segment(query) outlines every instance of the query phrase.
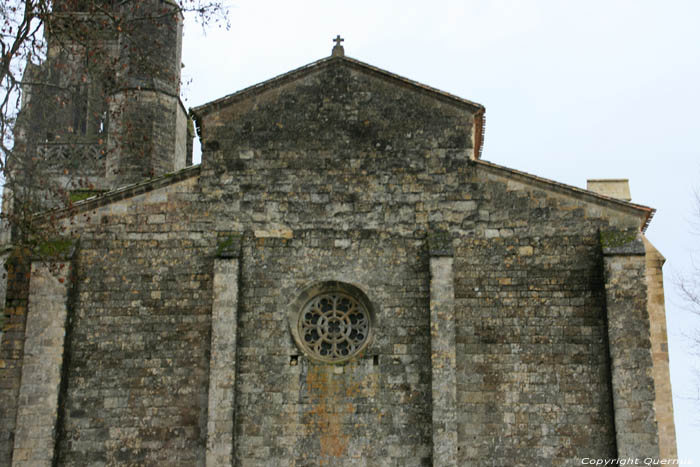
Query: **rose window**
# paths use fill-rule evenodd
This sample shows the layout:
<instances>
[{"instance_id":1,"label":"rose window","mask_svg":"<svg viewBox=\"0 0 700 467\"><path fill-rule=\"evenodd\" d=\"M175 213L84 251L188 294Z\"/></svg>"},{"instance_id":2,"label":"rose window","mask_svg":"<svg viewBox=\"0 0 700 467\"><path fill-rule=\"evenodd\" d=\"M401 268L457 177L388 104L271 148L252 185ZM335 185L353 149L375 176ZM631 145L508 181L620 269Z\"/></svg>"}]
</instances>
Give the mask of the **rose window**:
<instances>
[{"instance_id":1,"label":"rose window","mask_svg":"<svg viewBox=\"0 0 700 467\"><path fill-rule=\"evenodd\" d=\"M309 353L322 360L334 362L345 360L362 350L367 342L370 331L371 318L369 312L361 303L351 296L340 292L319 294L313 298L305 305L298 318L298 335L302 345Z\"/></svg>"}]
</instances>

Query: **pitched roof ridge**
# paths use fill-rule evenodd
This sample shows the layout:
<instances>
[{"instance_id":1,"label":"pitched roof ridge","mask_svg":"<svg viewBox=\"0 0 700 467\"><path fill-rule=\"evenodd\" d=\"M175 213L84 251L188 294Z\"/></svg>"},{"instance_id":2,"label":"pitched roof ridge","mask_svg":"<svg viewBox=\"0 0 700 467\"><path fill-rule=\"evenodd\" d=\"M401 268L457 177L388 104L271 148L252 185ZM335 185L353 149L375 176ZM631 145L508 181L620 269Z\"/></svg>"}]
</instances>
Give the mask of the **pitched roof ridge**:
<instances>
[{"instance_id":1,"label":"pitched roof ridge","mask_svg":"<svg viewBox=\"0 0 700 467\"><path fill-rule=\"evenodd\" d=\"M232 101L237 98L241 98L260 90L265 89L282 82L292 77L338 60L343 61L381 75L385 76L453 101L470 106L477 110L484 109L484 106L475 102L438 89L385 70L347 56L329 56L263 81L199 106L191 108L191 112L199 116L208 113L209 109L217 108L224 104Z\"/></svg>"},{"instance_id":2,"label":"pitched roof ridge","mask_svg":"<svg viewBox=\"0 0 700 467\"><path fill-rule=\"evenodd\" d=\"M536 182L560 189L566 191L575 193L595 200L614 204L629 209L634 209L646 213L646 217L640 231L645 232L650 222L656 211L655 209L647 206L622 200L590 191L585 189L563 183L521 171L480 159L471 161L472 163L500 171Z\"/></svg>"},{"instance_id":3,"label":"pitched roof ridge","mask_svg":"<svg viewBox=\"0 0 700 467\"><path fill-rule=\"evenodd\" d=\"M129 198L161 188L199 175L201 171L201 164L196 164L176 171L164 174L160 176L144 180L112 189L73 203L69 206L55 209L36 214L35 217L39 219L47 217L51 217L62 218L110 204L114 202Z\"/></svg>"},{"instance_id":4,"label":"pitched roof ridge","mask_svg":"<svg viewBox=\"0 0 700 467\"><path fill-rule=\"evenodd\" d=\"M484 109L483 105L439 89L399 75L350 57L341 57L349 62L383 75L396 79L405 83L459 102L476 108L477 109Z\"/></svg>"},{"instance_id":5,"label":"pitched roof ridge","mask_svg":"<svg viewBox=\"0 0 700 467\"><path fill-rule=\"evenodd\" d=\"M242 97L251 93L257 90L269 87L275 83L280 82L289 77L335 59L344 59L344 57L326 57L273 77L263 81L244 88L209 102L190 109L194 114L200 114L202 111L211 107L217 107L224 103L232 100L237 97Z\"/></svg>"}]
</instances>

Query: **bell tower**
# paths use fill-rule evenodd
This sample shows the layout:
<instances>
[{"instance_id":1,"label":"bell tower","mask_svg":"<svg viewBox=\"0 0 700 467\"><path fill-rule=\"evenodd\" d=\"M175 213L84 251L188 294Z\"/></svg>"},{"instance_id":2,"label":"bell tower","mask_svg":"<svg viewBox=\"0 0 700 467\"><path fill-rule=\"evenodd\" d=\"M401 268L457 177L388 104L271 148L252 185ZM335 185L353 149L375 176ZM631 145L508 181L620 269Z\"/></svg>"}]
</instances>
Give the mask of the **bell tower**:
<instances>
[{"instance_id":1,"label":"bell tower","mask_svg":"<svg viewBox=\"0 0 700 467\"><path fill-rule=\"evenodd\" d=\"M188 151L187 114L179 98L182 42L182 16L176 3L166 0L144 0L137 2L122 2L122 14L125 19L127 29L119 35L119 62L115 70L115 87L108 100L110 126L107 139L108 143L105 173L107 185L112 188L180 169L191 163L191 151Z\"/></svg>"},{"instance_id":2,"label":"bell tower","mask_svg":"<svg viewBox=\"0 0 700 467\"><path fill-rule=\"evenodd\" d=\"M19 201L24 210L36 211L65 204L85 196L180 169L191 163L191 139L188 135L188 116L179 98L183 17L176 3L170 0L142 0L134 2L119 2L112 0L55 0L53 11L46 23L47 55L40 65L28 64L25 73L21 107L15 128L15 146L8 165L9 180L5 190L12 195L15 210Z\"/></svg>"}]
</instances>

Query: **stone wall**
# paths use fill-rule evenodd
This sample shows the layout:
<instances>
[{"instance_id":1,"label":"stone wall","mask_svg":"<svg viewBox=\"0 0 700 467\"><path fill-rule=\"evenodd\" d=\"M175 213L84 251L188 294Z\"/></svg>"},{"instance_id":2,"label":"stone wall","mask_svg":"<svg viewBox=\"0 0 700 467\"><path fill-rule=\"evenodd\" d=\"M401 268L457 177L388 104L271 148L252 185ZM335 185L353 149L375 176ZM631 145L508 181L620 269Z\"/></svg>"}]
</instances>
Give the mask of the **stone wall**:
<instances>
[{"instance_id":1,"label":"stone wall","mask_svg":"<svg viewBox=\"0 0 700 467\"><path fill-rule=\"evenodd\" d=\"M65 212L65 227L81 239L75 258L75 302L68 341L65 401L57 444L59 464L180 465L392 465L480 464L485 458L497 465L580 465L580 458L613 457L637 446L617 440L613 402L629 388L611 377L606 309L609 304L600 229L641 229L646 211L473 159L474 114L468 107L343 63L307 73L303 78L246 95L199 121L205 133L204 165L84 202ZM373 340L360 357L343 364L320 363L297 347L289 327L290 307L308 287L335 280L354 286L368 298L377 314ZM646 287L635 288L631 303L646 303ZM647 277L638 263L629 277ZM655 424L640 423L646 435L657 429ZM0 381L14 388L11 371Z\"/></svg>"},{"instance_id":2,"label":"stone wall","mask_svg":"<svg viewBox=\"0 0 700 467\"><path fill-rule=\"evenodd\" d=\"M59 407L64 367L65 340L72 286L72 271L70 259L62 261L36 261L32 263L31 270L24 355L19 396L19 403L12 458L12 467L49 467L55 464L55 449L59 418Z\"/></svg>"},{"instance_id":3,"label":"stone wall","mask_svg":"<svg viewBox=\"0 0 700 467\"><path fill-rule=\"evenodd\" d=\"M177 238L169 240L84 240L76 259L78 286L71 341L68 346L71 365L68 377L63 431L59 446L60 462L71 466L98 462L123 465L194 465L204 455L211 301L211 261L196 239Z\"/></svg>"},{"instance_id":4,"label":"stone wall","mask_svg":"<svg viewBox=\"0 0 700 467\"><path fill-rule=\"evenodd\" d=\"M656 396L655 405L655 411L658 428L660 454L662 458L676 458L677 454L672 395L669 366L668 345L668 338L666 324L665 303L662 267L665 262L665 258L660 253L645 236L644 241L645 250L648 297L648 312L650 320L650 335L653 366L653 375Z\"/></svg>"},{"instance_id":5,"label":"stone wall","mask_svg":"<svg viewBox=\"0 0 700 467\"><path fill-rule=\"evenodd\" d=\"M77 265L80 290L74 327L64 435L59 446L62 462L81 462L91 457L121 463L193 462L204 457L208 421L209 337L214 259L227 234L242 234L235 370L233 457L242 465L259 465L271 459L279 465L303 465L323 461L332 465L431 462L433 425L429 321L428 234L416 220L421 199L441 208L430 213L454 231L473 233L447 237L455 245L457 457L464 464L487 456L511 463L515 455L524 464L554 460L565 465L580 457L615 456L600 247L596 230L607 222L588 214L577 199L522 185L510 186L487 169L465 166L460 177L449 174L434 175L457 201L431 201L431 190L421 185L414 193L390 192L391 179L414 175L379 171L374 176L387 184L360 195L375 200L376 229L313 229L308 226L342 221L357 226L371 223L361 202L341 204L354 182L350 175L334 186L301 182L295 171L245 171L218 194L221 201L204 203L197 177L75 216L84 234ZM319 364L307 358L294 344L287 323L288 306L305 287L331 279L358 285L378 307L377 336L362 358L342 366ZM264 188L262 181L275 173L277 186L289 186L291 195ZM305 217L285 209L257 211L258 200L262 206L293 204ZM251 227L232 232L222 229L249 218ZM414 200L412 210L392 205L390 200ZM139 426L144 417L150 428Z\"/></svg>"},{"instance_id":6,"label":"stone wall","mask_svg":"<svg viewBox=\"0 0 700 467\"><path fill-rule=\"evenodd\" d=\"M609 230L601 232L604 260L606 305L610 362L616 436L618 455L623 458L633 457L654 458L660 456L658 429L654 408L656 396L654 383L649 321L645 251L641 235L638 231Z\"/></svg>"},{"instance_id":7,"label":"stone wall","mask_svg":"<svg viewBox=\"0 0 700 467\"><path fill-rule=\"evenodd\" d=\"M293 239L274 238L249 239L243 245L239 326L239 384L237 393L236 456L241 465L260 465L264 463L279 465L388 465L395 461L405 465L419 465L430 460L430 364L429 317L425 312L428 305L428 271L421 240L385 237L370 231L349 233L330 232L298 232ZM377 307L377 326L374 341L364 356L344 365L322 364L308 358L297 348L291 337L287 316L290 304L304 288L329 280L345 282L359 287Z\"/></svg>"},{"instance_id":8,"label":"stone wall","mask_svg":"<svg viewBox=\"0 0 700 467\"><path fill-rule=\"evenodd\" d=\"M0 465L11 465L15 430L24 351L25 330L27 311L27 300L29 293L30 260L29 255L20 253L11 256L6 262L7 270L7 287L4 311L3 336L0 342L0 399L2 403L0 407Z\"/></svg>"},{"instance_id":9,"label":"stone wall","mask_svg":"<svg viewBox=\"0 0 700 467\"><path fill-rule=\"evenodd\" d=\"M191 205L191 194L196 188L196 177L181 181L166 180L167 184L159 190L146 192L75 216L65 225L82 233L82 239L75 258L76 286L71 338L66 348L70 359L63 417L64 421L58 442L58 458L61 465L114 464L123 465L202 465L205 452L210 349L213 258L217 240L206 237L207 225L194 219L197 212Z\"/></svg>"},{"instance_id":10,"label":"stone wall","mask_svg":"<svg viewBox=\"0 0 700 467\"><path fill-rule=\"evenodd\" d=\"M475 235L457 240L455 260L455 289L457 308L458 407L459 411L459 457L464 465L477 463L484 458L494 459L500 465L577 465L582 457L605 458L616 457L607 353L607 338L602 263L597 231L602 222L554 194L518 184L516 180L498 177L488 168L478 175L491 178L491 182L481 183L474 196L478 201L473 218Z\"/></svg>"}]
</instances>

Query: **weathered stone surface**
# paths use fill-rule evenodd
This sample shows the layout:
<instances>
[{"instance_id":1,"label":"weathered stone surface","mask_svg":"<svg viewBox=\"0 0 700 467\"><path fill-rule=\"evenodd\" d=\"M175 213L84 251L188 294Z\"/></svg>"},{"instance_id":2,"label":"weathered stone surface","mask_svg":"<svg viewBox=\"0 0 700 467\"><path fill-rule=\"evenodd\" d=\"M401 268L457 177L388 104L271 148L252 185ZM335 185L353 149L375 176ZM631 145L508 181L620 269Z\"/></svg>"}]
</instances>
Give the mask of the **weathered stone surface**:
<instances>
[{"instance_id":1,"label":"weathered stone surface","mask_svg":"<svg viewBox=\"0 0 700 467\"><path fill-rule=\"evenodd\" d=\"M477 160L483 107L408 82L348 58L337 56L196 110L204 143L203 166L88 200L63 213L64 228L82 241L75 257L76 298L67 349L66 395L57 445L60 465L412 466L417 465L579 465L582 458L611 458L622 452L631 455L658 455L630 438L655 440L651 359L641 333L650 318L640 313L628 329L630 317L647 304L643 258L634 239L649 215L649 209L605 198ZM304 291L334 281L350 285L367 298L376 317L371 342L358 357L342 363L321 363L295 344L289 322ZM0 369L0 381L10 387L17 383L10 369ZM600 230L623 232L602 245ZM3 358L10 353L7 331L2 343ZM9 407L17 400L8 389Z\"/></svg>"},{"instance_id":2,"label":"weathered stone surface","mask_svg":"<svg viewBox=\"0 0 700 467\"><path fill-rule=\"evenodd\" d=\"M144 0L137 2L102 4L88 11L86 2L59 2L60 15L53 15L45 60L41 64L27 63L22 87L22 107L15 126L13 155L8 161L13 181L25 189L16 190L13 184L5 184L5 200L13 195L17 210L35 210L67 205L75 200L75 191L98 193L181 169L191 163L191 139L188 135L188 115L179 97L182 41L182 15L173 3L161 0Z\"/></svg>"},{"instance_id":3,"label":"weathered stone surface","mask_svg":"<svg viewBox=\"0 0 700 467\"><path fill-rule=\"evenodd\" d=\"M233 449L235 412L234 412L237 364L236 344L237 335L239 262L237 258L215 260L214 266L211 343L209 373L209 384L207 426L207 444L206 467L233 466Z\"/></svg>"},{"instance_id":4,"label":"weathered stone surface","mask_svg":"<svg viewBox=\"0 0 700 467\"><path fill-rule=\"evenodd\" d=\"M457 449L458 445L456 393L457 382L456 371L456 333L454 289L453 258L433 255L430 259L430 320L431 354L432 434L432 465L451 466L458 466ZM441 247L439 253L445 250Z\"/></svg>"},{"instance_id":5,"label":"weathered stone surface","mask_svg":"<svg viewBox=\"0 0 700 467\"><path fill-rule=\"evenodd\" d=\"M22 365L24 354L25 331L27 308L27 300L29 293L29 280L31 268L30 257L28 253L20 251L12 253L6 262L7 270L7 287L5 307L4 311L3 336L0 342L0 404L0 465L11 465L17 414L17 409L21 379Z\"/></svg>"},{"instance_id":6,"label":"weathered stone surface","mask_svg":"<svg viewBox=\"0 0 700 467\"><path fill-rule=\"evenodd\" d=\"M48 467L54 464L60 392L64 359L64 341L68 317L69 295L71 283L71 262L33 262L31 269L28 303L28 314L25 338L25 350L22 367L22 376L18 402L17 423L14 435L12 467Z\"/></svg>"},{"instance_id":7,"label":"weathered stone surface","mask_svg":"<svg viewBox=\"0 0 700 467\"><path fill-rule=\"evenodd\" d=\"M673 405L670 378L668 350L668 338L666 326L665 305L662 269L665 259L648 240L644 237L646 265L645 263L647 288L647 307L649 315L649 326L653 367L653 375L656 397L654 406L658 429L660 458L677 458L677 452L675 430L673 415Z\"/></svg>"},{"instance_id":8,"label":"weathered stone surface","mask_svg":"<svg viewBox=\"0 0 700 467\"><path fill-rule=\"evenodd\" d=\"M384 465L388 463L428 463L431 455L430 426L430 368L428 268L422 239L377 238L376 232L296 232L293 239L258 239L248 237L243 247L239 328L239 365L236 418L236 457L242 465L274 464L279 465ZM294 344L289 332L287 315L290 304L303 289L331 278L357 286L376 304L377 326L373 341L363 356L341 365L322 364L309 358ZM335 247L335 239L347 239L350 247Z\"/></svg>"},{"instance_id":9,"label":"weathered stone surface","mask_svg":"<svg viewBox=\"0 0 700 467\"><path fill-rule=\"evenodd\" d=\"M617 447L619 457L643 457L658 458L660 454L657 424L654 410L655 392L650 338L647 289L646 264L641 234L614 231L606 236L619 238L623 236L634 237L624 245L614 248L607 248L604 258L606 303L608 322L608 332ZM642 243L642 251L633 255L630 251L640 251L636 246ZM601 232L601 243L606 237L605 233ZM625 246L635 244L634 249Z\"/></svg>"},{"instance_id":10,"label":"weathered stone surface","mask_svg":"<svg viewBox=\"0 0 700 467\"><path fill-rule=\"evenodd\" d=\"M201 240L188 238L192 233L169 240L160 228L174 229L172 225L138 222L131 229L151 231L132 238L128 231L121 240L107 235L82 242L77 257L77 290L72 337L68 345L71 361L67 387L63 432L59 442L59 463L69 465L98 463L125 465L195 465L204 458L211 325L213 242L207 254L201 249Z\"/></svg>"},{"instance_id":11,"label":"weathered stone surface","mask_svg":"<svg viewBox=\"0 0 700 467\"><path fill-rule=\"evenodd\" d=\"M611 395L609 389L605 307L601 261L597 232L591 220L522 223L521 217L537 215L538 209L523 209L513 198L521 194L494 190L491 186L492 212L499 206L513 206L513 210L498 214L502 220L491 224L498 232L512 227L516 234L506 237L481 237L460 240L455 256L455 281L457 336L459 456L461 465L477 464L484 458L497 459L496 463L504 465L579 465L582 457L615 458L615 446ZM559 228L558 234L543 234L555 222Z\"/></svg>"}]
</instances>

